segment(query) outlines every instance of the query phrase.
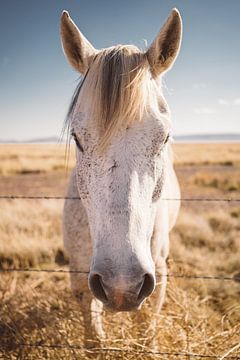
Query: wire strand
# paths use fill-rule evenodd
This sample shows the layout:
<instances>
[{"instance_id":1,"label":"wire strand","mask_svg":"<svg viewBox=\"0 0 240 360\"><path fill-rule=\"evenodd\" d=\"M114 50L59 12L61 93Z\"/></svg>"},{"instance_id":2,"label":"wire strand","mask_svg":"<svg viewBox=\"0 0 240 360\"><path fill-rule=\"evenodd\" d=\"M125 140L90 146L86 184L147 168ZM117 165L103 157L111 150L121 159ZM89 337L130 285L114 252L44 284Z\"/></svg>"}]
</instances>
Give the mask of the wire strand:
<instances>
[{"instance_id":1,"label":"wire strand","mask_svg":"<svg viewBox=\"0 0 240 360\"><path fill-rule=\"evenodd\" d=\"M194 279L213 280L235 281L240 282L240 275L232 276L210 275L190 275L170 273L171 274L158 274L156 275L160 277L177 278ZM60 269L51 269L21 268L2 268L1 270L0 268L0 273L22 272L33 272L54 273L69 273L84 274L88 275L89 271L72 270Z\"/></svg>"},{"instance_id":2,"label":"wire strand","mask_svg":"<svg viewBox=\"0 0 240 360\"><path fill-rule=\"evenodd\" d=\"M76 197L58 196L44 196L38 195L40 196L22 195L0 195L0 199L13 200L23 199L30 200L36 199L37 200L41 199L48 200L80 200L80 197ZM164 198L160 200L167 201L184 201L193 202L197 201L208 202L240 202L240 198L207 198L202 197L198 198Z\"/></svg>"},{"instance_id":3,"label":"wire strand","mask_svg":"<svg viewBox=\"0 0 240 360\"><path fill-rule=\"evenodd\" d=\"M128 349L112 348L96 348L88 349L83 347L79 345L57 344L48 344L28 343L18 343L14 345L18 347L36 348L51 349L49 350L57 349L80 350L84 351L88 353L106 353L108 352L125 353L144 354L160 356L177 356L192 357L203 358L218 359L221 355L196 354L192 353L179 352L157 351ZM228 356L227 359L240 360L240 358L237 354L236 356ZM0 344L1 347L8 347L7 344L1 343Z\"/></svg>"}]
</instances>

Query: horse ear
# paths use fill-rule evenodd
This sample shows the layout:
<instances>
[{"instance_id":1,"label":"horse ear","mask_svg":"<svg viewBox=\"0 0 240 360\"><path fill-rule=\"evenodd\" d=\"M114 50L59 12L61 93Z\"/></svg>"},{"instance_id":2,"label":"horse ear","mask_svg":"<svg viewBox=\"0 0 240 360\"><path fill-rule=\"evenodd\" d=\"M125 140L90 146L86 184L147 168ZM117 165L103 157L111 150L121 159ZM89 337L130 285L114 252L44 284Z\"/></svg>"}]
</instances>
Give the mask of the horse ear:
<instances>
[{"instance_id":1,"label":"horse ear","mask_svg":"<svg viewBox=\"0 0 240 360\"><path fill-rule=\"evenodd\" d=\"M182 35L182 22L180 14L177 9L174 8L152 44L148 50L146 54L150 65L153 77L156 77L162 73L168 70L173 64L178 54L180 47Z\"/></svg>"},{"instance_id":2,"label":"horse ear","mask_svg":"<svg viewBox=\"0 0 240 360\"><path fill-rule=\"evenodd\" d=\"M63 11L61 18L61 38L63 49L67 59L74 68L81 73L85 73L87 70L92 59L95 55L97 51L83 35L70 17L67 11Z\"/></svg>"}]
</instances>

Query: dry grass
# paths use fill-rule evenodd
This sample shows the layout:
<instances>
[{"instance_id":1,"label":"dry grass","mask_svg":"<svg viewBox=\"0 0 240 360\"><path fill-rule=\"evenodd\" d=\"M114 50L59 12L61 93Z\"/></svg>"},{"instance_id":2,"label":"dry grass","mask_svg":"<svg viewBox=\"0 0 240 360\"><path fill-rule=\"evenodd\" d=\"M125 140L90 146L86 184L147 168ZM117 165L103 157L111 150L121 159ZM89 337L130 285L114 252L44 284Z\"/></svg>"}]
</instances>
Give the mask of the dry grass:
<instances>
[{"instance_id":1,"label":"dry grass","mask_svg":"<svg viewBox=\"0 0 240 360\"><path fill-rule=\"evenodd\" d=\"M65 155L66 148L64 144L50 144L46 145L38 144L22 144L10 145L2 144L0 147L0 174L5 176L9 175L22 174L46 173L50 171L61 171L66 168ZM175 155L175 163L178 165L204 165L215 164L228 166L239 165L240 163L240 143L224 144L209 144L174 144L173 148ZM72 168L74 164L74 147L71 145L70 152L69 163L69 168Z\"/></svg>"},{"instance_id":2,"label":"dry grass","mask_svg":"<svg viewBox=\"0 0 240 360\"><path fill-rule=\"evenodd\" d=\"M20 267L36 266L45 263L54 263L55 259L59 259L63 253L62 249L61 232L61 220L62 206L57 201L38 200L30 202L25 201L10 203L12 202L1 201L1 213L0 232L1 236L0 245L0 267L7 267L11 266Z\"/></svg>"},{"instance_id":3,"label":"dry grass","mask_svg":"<svg viewBox=\"0 0 240 360\"><path fill-rule=\"evenodd\" d=\"M216 172L210 175L209 172L204 171L206 172L201 172L196 175L194 181L197 185L203 187L207 187L219 189L226 192L233 192L237 191L240 192L240 180L239 173L233 174L232 173L230 178L229 176L230 175L226 173L226 175L220 174Z\"/></svg>"},{"instance_id":4,"label":"dry grass","mask_svg":"<svg viewBox=\"0 0 240 360\"><path fill-rule=\"evenodd\" d=\"M175 164L194 165L204 165L215 164L229 166L236 165L240 165L240 143L200 143L194 144L191 143L187 144L174 144L175 158Z\"/></svg>"},{"instance_id":5,"label":"dry grass","mask_svg":"<svg viewBox=\"0 0 240 360\"><path fill-rule=\"evenodd\" d=\"M88 356L78 349L20 348L15 343L60 344L83 346L83 327L78 305L73 299L69 289L69 280L67 274L49 273L13 273L0 275L0 342L6 345L0 348L0 358L8 359L84 359ZM162 352L191 352L206 355L225 355L232 349L231 356L240 356L239 344L240 340L240 283L235 281L169 278L166 301L158 320L157 331L157 349ZM208 274L233 276L240 273L240 208L229 204L194 204L184 203L176 226L171 235L171 250L169 262L169 272L184 274ZM63 202L54 200L22 201L1 201L0 228L0 264L1 268L9 266L55 268L63 265L66 261L63 252L61 234L61 215ZM0 192L4 193L6 188L17 193L22 187L21 181L33 187L28 192L34 194L42 188L47 194L64 192L62 183L66 184L65 173L59 170L56 178L51 173L55 171L46 158L50 147L31 145L31 155L33 160L29 160L29 168L33 169L38 158L46 174L43 178L39 175L28 174L3 176L0 185ZM104 346L128 350L139 344L140 339L149 335L132 326L129 314L107 314L103 319L109 334ZM222 197L228 190L221 187L213 188L207 181L203 184L196 181L196 176L202 176L196 164L194 172L181 164L188 162L188 154L194 152L194 145L176 145L185 154L178 169L185 196L192 197L197 190L204 196L212 195L213 191ZM185 356L155 356L142 353L104 353L103 359L193 359ZM229 166L227 175L224 167L218 171L219 182L228 177L233 179L238 170L238 162L235 158L234 165ZM20 160L27 156L23 149L18 152ZM211 152L201 155L201 163ZM16 145L12 151L8 147L8 154L16 152ZM214 174L205 172L204 179ZM231 152L223 144L226 155ZM100 359L100 355L95 354L94 359ZM234 192L239 198L239 189ZM146 304L145 311L151 311ZM2 166L6 169L7 160ZM50 151L50 155L54 157L55 153ZM220 151L218 143L216 153ZM216 160L209 158L210 163ZM1 157L5 153L1 150ZM7 167L11 169L11 162ZM34 190L38 178L38 185ZM41 160L42 153L45 157Z\"/></svg>"},{"instance_id":6,"label":"dry grass","mask_svg":"<svg viewBox=\"0 0 240 360\"><path fill-rule=\"evenodd\" d=\"M66 146L62 144L52 144L48 145L36 144L20 144L14 145L2 144L0 147L0 175L7 176L7 175L26 174L33 174L46 173L50 171L63 171L66 167L66 160L65 156ZM74 161L74 149L72 146L70 149L69 163L69 167L73 167Z\"/></svg>"}]
</instances>

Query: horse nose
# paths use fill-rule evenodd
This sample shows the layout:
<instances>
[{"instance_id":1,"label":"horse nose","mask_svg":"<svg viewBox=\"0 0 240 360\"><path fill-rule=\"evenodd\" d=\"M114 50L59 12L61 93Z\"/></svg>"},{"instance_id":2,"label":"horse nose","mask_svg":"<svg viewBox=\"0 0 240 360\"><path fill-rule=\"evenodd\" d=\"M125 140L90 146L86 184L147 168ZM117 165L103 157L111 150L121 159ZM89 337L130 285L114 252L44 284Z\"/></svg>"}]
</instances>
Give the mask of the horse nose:
<instances>
[{"instance_id":1,"label":"horse nose","mask_svg":"<svg viewBox=\"0 0 240 360\"><path fill-rule=\"evenodd\" d=\"M105 290L104 287L102 279L102 276L97 273L91 273L89 276L89 286L91 291L95 297L105 304L108 302L108 298Z\"/></svg>"},{"instance_id":2,"label":"horse nose","mask_svg":"<svg viewBox=\"0 0 240 360\"><path fill-rule=\"evenodd\" d=\"M140 303L152 293L155 287L155 279L152 274L146 273L143 278L142 284L137 298Z\"/></svg>"},{"instance_id":3,"label":"horse nose","mask_svg":"<svg viewBox=\"0 0 240 360\"><path fill-rule=\"evenodd\" d=\"M119 277L119 279L109 279L95 272L89 274L89 285L90 289L94 296L102 302L109 308L116 311L129 311L137 309L141 304L153 291L155 287L155 277L150 273L146 273L141 277L140 281L129 281L129 278Z\"/></svg>"}]
</instances>

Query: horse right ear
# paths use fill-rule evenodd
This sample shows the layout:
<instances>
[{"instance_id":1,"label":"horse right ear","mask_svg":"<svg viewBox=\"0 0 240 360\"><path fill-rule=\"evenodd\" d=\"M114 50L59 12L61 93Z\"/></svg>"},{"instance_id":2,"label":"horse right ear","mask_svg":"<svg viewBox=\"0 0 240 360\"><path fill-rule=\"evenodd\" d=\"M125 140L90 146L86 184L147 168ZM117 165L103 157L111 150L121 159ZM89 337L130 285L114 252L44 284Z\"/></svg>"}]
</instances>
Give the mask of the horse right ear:
<instances>
[{"instance_id":1,"label":"horse right ear","mask_svg":"<svg viewBox=\"0 0 240 360\"><path fill-rule=\"evenodd\" d=\"M86 72L94 56L96 55L97 51L91 44L83 35L70 17L67 11L63 11L61 18L61 39L64 52L69 62L73 67L76 70L83 74Z\"/></svg>"}]
</instances>

